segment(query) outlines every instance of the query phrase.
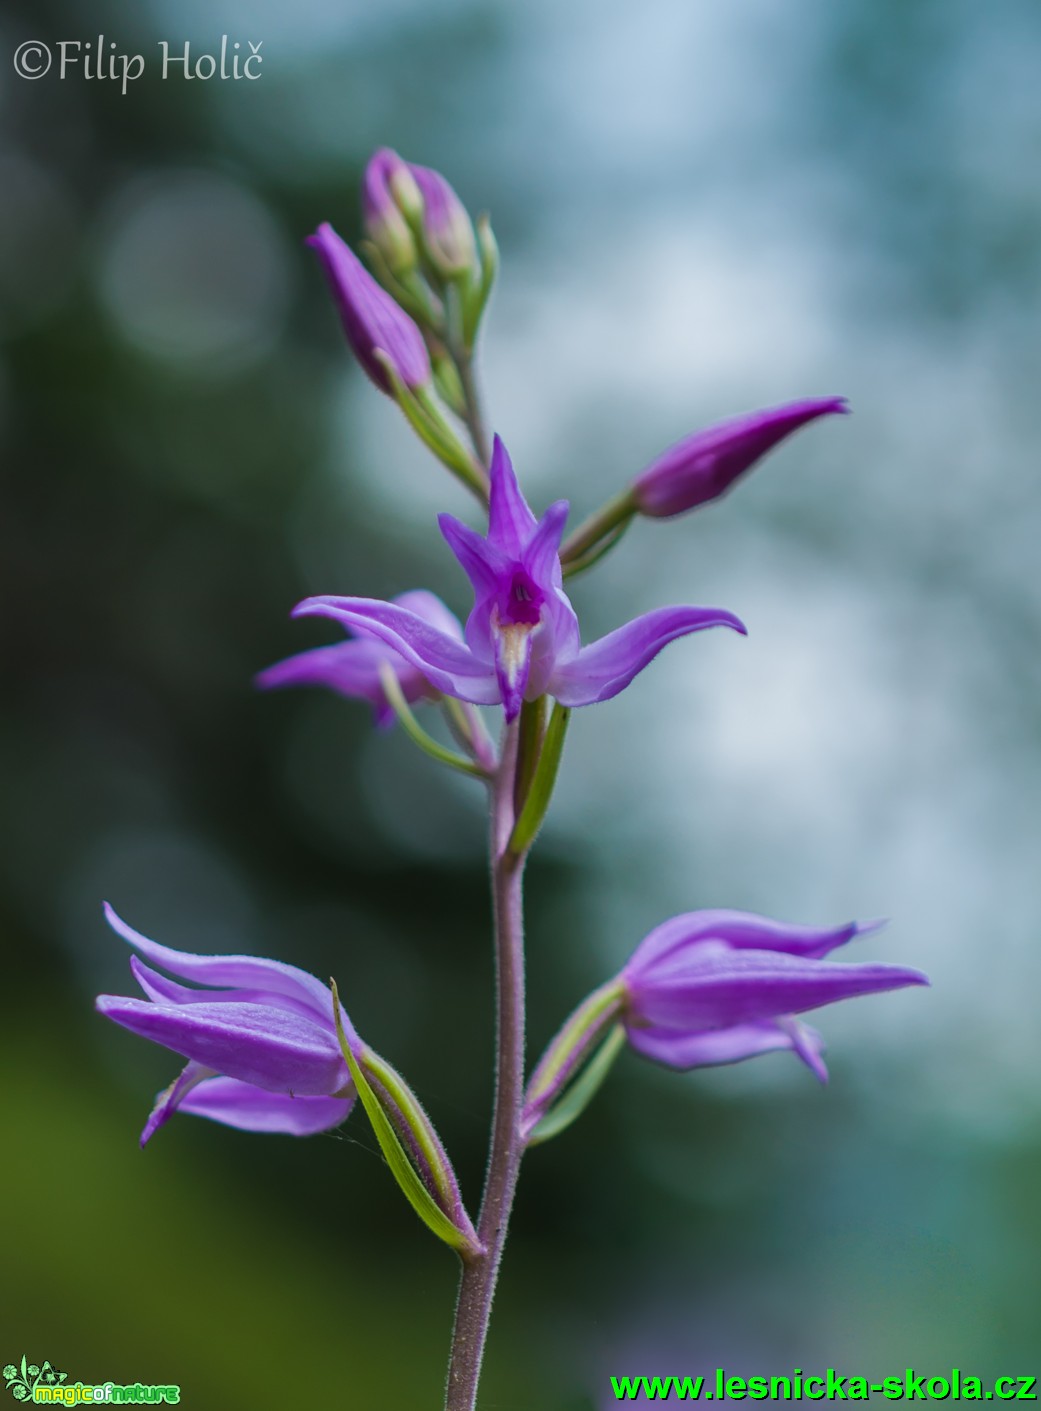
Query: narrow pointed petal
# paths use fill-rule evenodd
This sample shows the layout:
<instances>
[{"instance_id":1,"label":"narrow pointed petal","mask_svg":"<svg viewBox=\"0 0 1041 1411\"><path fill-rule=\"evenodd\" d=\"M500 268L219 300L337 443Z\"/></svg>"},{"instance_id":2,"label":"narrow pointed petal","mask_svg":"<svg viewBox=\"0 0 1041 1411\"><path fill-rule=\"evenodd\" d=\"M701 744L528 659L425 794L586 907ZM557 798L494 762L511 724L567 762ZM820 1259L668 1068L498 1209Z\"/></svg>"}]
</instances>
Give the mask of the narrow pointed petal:
<instances>
[{"instance_id":1,"label":"narrow pointed petal","mask_svg":"<svg viewBox=\"0 0 1041 1411\"><path fill-rule=\"evenodd\" d=\"M203 1117L243 1131L304 1136L317 1134L339 1126L348 1117L356 1098L292 1095L271 1092L231 1078L215 1077L197 1085L181 1102L180 1111Z\"/></svg>"},{"instance_id":2,"label":"narrow pointed petal","mask_svg":"<svg viewBox=\"0 0 1041 1411\"><path fill-rule=\"evenodd\" d=\"M493 671L473 655L467 647L407 609L381 600L347 597L316 597L304 601L294 609L294 616L327 616L354 630L366 631L380 639L419 669L432 685L445 693L476 704L491 704L499 699Z\"/></svg>"},{"instance_id":3,"label":"narrow pointed petal","mask_svg":"<svg viewBox=\"0 0 1041 1411\"><path fill-rule=\"evenodd\" d=\"M509 454L500 438L495 436L490 471L489 541L511 559L520 559L527 544L536 528L536 519L522 495Z\"/></svg>"},{"instance_id":4,"label":"narrow pointed petal","mask_svg":"<svg viewBox=\"0 0 1041 1411\"><path fill-rule=\"evenodd\" d=\"M273 993L270 989L241 988L199 989L187 987L165 977L144 964L137 956L132 956L130 962L131 970L144 993L154 1001L168 1004L234 1004L245 1003L281 1009L313 1022L319 1016L311 1003L294 996Z\"/></svg>"},{"instance_id":5,"label":"narrow pointed petal","mask_svg":"<svg viewBox=\"0 0 1041 1411\"><path fill-rule=\"evenodd\" d=\"M773 950L806 957L822 958L854 937L876 929L878 923L851 923L835 928L815 928L792 925L750 913L723 909L710 909L683 914L670 919L651 932L636 950L627 967L644 969L666 963L672 956L681 957L687 946L702 940L722 940L737 948Z\"/></svg>"},{"instance_id":6,"label":"narrow pointed petal","mask_svg":"<svg viewBox=\"0 0 1041 1411\"><path fill-rule=\"evenodd\" d=\"M628 686L632 681L668 643L682 636L714 626L727 626L744 635L747 631L740 619L725 610L697 607L670 607L656 610L638 618L580 650L575 658L554 670L548 689L562 705L576 707L610 699Z\"/></svg>"},{"instance_id":7,"label":"narrow pointed petal","mask_svg":"<svg viewBox=\"0 0 1041 1411\"><path fill-rule=\"evenodd\" d=\"M680 1071L685 1071L699 1067L732 1064L770 1051L796 1048L794 1038L775 1022L736 1025L723 1029L691 1033L687 1031L656 1027L642 1028L634 1025L627 1028L627 1039L633 1049L650 1060ZM821 1044L820 1036L808 1030Z\"/></svg>"},{"instance_id":8,"label":"narrow pointed petal","mask_svg":"<svg viewBox=\"0 0 1041 1411\"><path fill-rule=\"evenodd\" d=\"M194 1062L189 1062L171 1085L157 1096L153 1109L142 1131L139 1141L143 1149L153 1135L165 1124L196 1085L204 1080L214 1076L214 1070Z\"/></svg>"},{"instance_id":9,"label":"narrow pointed petal","mask_svg":"<svg viewBox=\"0 0 1041 1411\"><path fill-rule=\"evenodd\" d=\"M500 549L451 514L445 513L438 516L438 525L445 540L467 575L478 599L492 596L497 590L502 576L509 571L510 560Z\"/></svg>"},{"instance_id":10,"label":"narrow pointed petal","mask_svg":"<svg viewBox=\"0 0 1041 1411\"><path fill-rule=\"evenodd\" d=\"M569 501L561 500L551 505L540 520L524 552L524 564L532 579L547 591L550 586L561 586L562 576L559 555L560 544L569 510Z\"/></svg>"},{"instance_id":11,"label":"narrow pointed petal","mask_svg":"<svg viewBox=\"0 0 1041 1411\"><path fill-rule=\"evenodd\" d=\"M332 1018L331 992L317 978L290 964L251 956L197 955L177 951L150 940L124 922L106 901L104 911L108 923L119 935L153 963L181 978L210 986L255 988L298 999L323 1019Z\"/></svg>"},{"instance_id":12,"label":"narrow pointed petal","mask_svg":"<svg viewBox=\"0 0 1041 1411\"><path fill-rule=\"evenodd\" d=\"M827 1084L829 1077L828 1071L822 1055L825 1047L823 1037L813 1028L799 1020L792 1017L784 1017L777 1022L787 1031L791 1038L793 1051L807 1066L822 1085Z\"/></svg>"},{"instance_id":13,"label":"narrow pointed petal","mask_svg":"<svg viewBox=\"0 0 1041 1411\"><path fill-rule=\"evenodd\" d=\"M374 642L355 640L309 650L283 660L260 672L255 678L255 684L262 689L315 685L329 688L343 695L368 700L375 708L382 702L383 694L379 676L380 662L386 659L386 652Z\"/></svg>"},{"instance_id":14,"label":"narrow pointed petal","mask_svg":"<svg viewBox=\"0 0 1041 1411\"><path fill-rule=\"evenodd\" d=\"M632 1012L638 1022L697 1031L762 1021L780 1015L797 1014L845 999L929 982L919 971L883 964L843 965L778 953L732 949L721 942L703 942L689 953L683 972L663 979L657 972L647 978L627 976Z\"/></svg>"},{"instance_id":15,"label":"narrow pointed petal","mask_svg":"<svg viewBox=\"0 0 1041 1411\"><path fill-rule=\"evenodd\" d=\"M255 684L262 689L304 686L317 686L330 689L343 696L367 701L375 712L377 725L385 725L396 718L386 698L381 673L385 663L393 668L404 696L410 704L423 699L435 699L438 693L419 670L380 639L366 631L357 633L353 639L297 654L267 668L255 677ZM462 625L437 596L425 590L413 590L392 600L457 641L462 641Z\"/></svg>"},{"instance_id":16,"label":"narrow pointed petal","mask_svg":"<svg viewBox=\"0 0 1041 1411\"><path fill-rule=\"evenodd\" d=\"M272 1091L328 1096L342 1088L350 1078L336 1039L328 1026L265 1004L229 1003L170 1004L103 995L95 1001L98 1011L120 1025L214 1071Z\"/></svg>"}]
</instances>

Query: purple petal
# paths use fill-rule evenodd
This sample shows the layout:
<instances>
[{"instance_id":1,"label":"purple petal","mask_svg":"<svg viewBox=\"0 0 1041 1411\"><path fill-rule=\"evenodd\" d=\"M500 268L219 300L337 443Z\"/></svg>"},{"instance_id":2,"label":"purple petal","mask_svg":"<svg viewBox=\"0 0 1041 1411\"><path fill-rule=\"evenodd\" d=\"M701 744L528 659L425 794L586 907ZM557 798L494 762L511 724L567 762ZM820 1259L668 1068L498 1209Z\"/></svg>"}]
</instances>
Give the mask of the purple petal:
<instances>
[{"instance_id":1,"label":"purple petal","mask_svg":"<svg viewBox=\"0 0 1041 1411\"><path fill-rule=\"evenodd\" d=\"M263 690L299 686L320 686L329 688L344 696L366 700L375 707L382 705L384 695L380 681L380 662L388 660L388 652L381 642L355 640L309 650L287 658L260 672L255 678L255 684ZM409 667L410 678L415 676Z\"/></svg>"},{"instance_id":2,"label":"purple petal","mask_svg":"<svg viewBox=\"0 0 1041 1411\"><path fill-rule=\"evenodd\" d=\"M510 457L501 439L496 435L490 469L489 542L511 559L519 561L536 527L536 520L521 492Z\"/></svg>"},{"instance_id":3,"label":"purple petal","mask_svg":"<svg viewBox=\"0 0 1041 1411\"><path fill-rule=\"evenodd\" d=\"M523 563L534 581L548 593L552 587L559 587L562 581L562 574L559 556L559 548L569 509L569 501L561 500L551 505L538 523L523 553Z\"/></svg>"},{"instance_id":4,"label":"purple petal","mask_svg":"<svg viewBox=\"0 0 1041 1411\"><path fill-rule=\"evenodd\" d=\"M444 513L438 516L439 527L450 548L469 578L478 600L490 597L498 592L501 580L510 574L511 560L501 549L487 540L471 528L450 514Z\"/></svg>"},{"instance_id":5,"label":"purple petal","mask_svg":"<svg viewBox=\"0 0 1041 1411\"><path fill-rule=\"evenodd\" d=\"M463 629L459 620L438 596L429 590L418 589L405 592L392 599L395 604L412 612L448 636L460 642L463 640Z\"/></svg>"},{"instance_id":6,"label":"purple petal","mask_svg":"<svg viewBox=\"0 0 1041 1411\"><path fill-rule=\"evenodd\" d=\"M141 1134L139 1141L142 1149L151 1138L170 1118L190 1091L199 1083L214 1076L213 1070L190 1061L170 1086L158 1095L150 1115Z\"/></svg>"},{"instance_id":7,"label":"purple petal","mask_svg":"<svg viewBox=\"0 0 1041 1411\"><path fill-rule=\"evenodd\" d=\"M699 1067L731 1064L771 1051L789 1049L796 1050L819 1076L822 1066L819 1056L824 1044L821 1036L807 1026L801 1025L798 1037L776 1023L766 1022L732 1025L728 1028L693 1033L660 1027L627 1026L627 1038L631 1047L642 1056L670 1068L685 1071Z\"/></svg>"},{"instance_id":8,"label":"purple petal","mask_svg":"<svg viewBox=\"0 0 1041 1411\"><path fill-rule=\"evenodd\" d=\"M251 956L197 955L176 951L146 938L124 922L106 901L103 907L107 921L118 934L155 964L182 978L211 986L252 988L298 999L324 1021L332 1020L332 1003L330 990L311 974L285 963Z\"/></svg>"},{"instance_id":9,"label":"purple petal","mask_svg":"<svg viewBox=\"0 0 1041 1411\"><path fill-rule=\"evenodd\" d=\"M300 1093L306 1095L331 1095L349 1082L349 1073L331 1026L261 1003L225 1003L171 1004L103 995L95 1001L98 1011L123 1027L216 1072L273 1091Z\"/></svg>"},{"instance_id":10,"label":"purple petal","mask_svg":"<svg viewBox=\"0 0 1041 1411\"><path fill-rule=\"evenodd\" d=\"M407 609L381 600L347 597L316 597L304 601L294 609L293 616L319 615L329 617L352 629L367 631L378 637L418 668L431 683L446 694L477 704L492 704L499 700L494 674L488 665L479 661L467 647Z\"/></svg>"},{"instance_id":11,"label":"purple petal","mask_svg":"<svg viewBox=\"0 0 1041 1411\"><path fill-rule=\"evenodd\" d=\"M881 964L844 965L773 952L734 949L721 942L703 942L689 952L685 966L677 964L666 980L657 975L625 975L634 1021L689 1031L710 1030L804 1012L845 999L929 982L919 971Z\"/></svg>"},{"instance_id":12,"label":"purple petal","mask_svg":"<svg viewBox=\"0 0 1041 1411\"><path fill-rule=\"evenodd\" d=\"M413 321L375 280L328 223L323 223L307 241L316 251L322 263L339 310L347 338L362 368L379 389L389 394L393 391L387 373L376 356L377 350L386 355L401 381L413 389L425 386L431 379L429 356L421 333Z\"/></svg>"},{"instance_id":13,"label":"purple petal","mask_svg":"<svg viewBox=\"0 0 1041 1411\"><path fill-rule=\"evenodd\" d=\"M641 512L652 517L671 517L720 497L744 473L776 445L800 427L822 415L849 412L844 398L820 398L805 400L736 417L695 433L671 448L637 476L633 485L635 500Z\"/></svg>"},{"instance_id":14,"label":"purple petal","mask_svg":"<svg viewBox=\"0 0 1041 1411\"><path fill-rule=\"evenodd\" d=\"M381 667L385 662L393 667L406 700L411 703L436 696L435 690L421 672L397 652L366 630L353 640L303 652L275 664L256 675L255 684L262 689L315 685L329 688L346 697L366 700L375 710L378 723L394 720L394 712L387 701L381 678ZM462 625L436 595L425 590L414 590L392 600L456 640L462 641Z\"/></svg>"},{"instance_id":15,"label":"purple petal","mask_svg":"<svg viewBox=\"0 0 1041 1411\"><path fill-rule=\"evenodd\" d=\"M347 1118L356 1099L274 1093L227 1077L215 1077L194 1088L180 1104L180 1111L207 1118L243 1131L309 1136L337 1127Z\"/></svg>"},{"instance_id":16,"label":"purple petal","mask_svg":"<svg viewBox=\"0 0 1041 1411\"><path fill-rule=\"evenodd\" d=\"M276 994L268 989L225 988L219 989L194 989L179 984L152 970L133 955L130 961L131 970L145 994L154 1001L167 1004L235 1004L246 1003L278 1008L313 1022L319 1017L326 1023L334 1025L326 1016L317 1016L312 1005L308 1002L292 996Z\"/></svg>"},{"instance_id":17,"label":"purple petal","mask_svg":"<svg viewBox=\"0 0 1041 1411\"><path fill-rule=\"evenodd\" d=\"M697 607L667 607L645 614L580 650L575 658L554 670L549 689L563 706L581 706L610 699L628 686L631 682L667 644L677 638L706 628L725 625L745 635L746 629L737 617L723 610Z\"/></svg>"},{"instance_id":18,"label":"purple petal","mask_svg":"<svg viewBox=\"0 0 1041 1411\"><path fill-rule=\"evenodd\" d=\"M705 940L723 940L733 947L780 951L790 954L821 958L858 935L877 929L878 923L853 924L827 929L791 925L754 914L730 910L715 909L692 912L673 917L653 930L637 948L626 967L626 972L645 973L695 943Z\"/></svg>"}]
</instances>

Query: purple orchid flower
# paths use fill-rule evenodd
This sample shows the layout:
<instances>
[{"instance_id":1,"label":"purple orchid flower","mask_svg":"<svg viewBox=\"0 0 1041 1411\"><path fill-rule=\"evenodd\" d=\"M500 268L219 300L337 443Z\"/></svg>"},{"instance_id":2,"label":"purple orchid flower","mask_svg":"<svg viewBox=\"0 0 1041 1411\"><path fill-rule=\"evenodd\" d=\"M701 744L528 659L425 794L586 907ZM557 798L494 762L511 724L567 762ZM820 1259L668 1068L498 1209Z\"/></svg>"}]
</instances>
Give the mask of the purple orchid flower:
<instances>
[{"instance_id":1,"label":"purple orchid flower","mask_svg":"<svg viewBox=\"0 0 1041 1411\"><path fill-rule=\"evenodd\" d=\"M140 1137L142 1147L177 1110L206 1117L242 1130L307 1136L338 1126L349 1114L357 1096L337 1038L330 990L315 977L289 964L248 956L191 955L157 944L132 929L106 903L105 916L112 928L148 960L181 978L217 988L195 989L171 981L132 955L131 969L146 999L101 995L95 1003L99 1012L131 1031L189 1059L185 1068L172 1085L159 1095ZM362 1051L357 1034L344 1017L348 1043Z\"/></svg>"},{"instance_id":2,"label":"purple orchid flower","mask_svg":"<svg viewBox=\"0 0 1041 1411\"><path fill-rule=\"evenodd\" d=\"M441 532L472 583L476 598L461 642L399 603L356 597L314 597L299 604L293 614L328 616L349 628L376 636L407 660L440 692L476 704L503 704L507 722L516 718L522 703L548 693L565 706L576 707L610 699L624 689L671 640L720 624L746 633L738 617L719 609L688 606L658 608L582 648L577 617L563 589L559 547L568 508L567 501L556 502L538 522L521 494L507 450L497 437L492 460L489 532L485 538L450 515L439 516Z\"/></svg>"},{"instance_id":3,"label":"purple orchid flower","mask_svg":"<svg viewBox=\"0 0 1041 1411\"><path fill-rule=\"evenodd\" d=\"M271 666L256 676L256 684L263 689L302 685L326 686L344 696L365 699L373 706L377 727L384 728L395 722L395 713L387 698L381 679L381 665L386 662L393 667L405 699L411 704L438 699L441 694L413 664L370 631L356 627L353 640L300 653ZM414 614L456 641L463 642L462 625L437 596L424 589L405 593L392 600L394 604Z\"/></svg>"},{"instance_id":4,"label":"purple orchid flower","mask_svg":"<svg viewBox=\"0 0 1041 1411\"><path fill-rule=\"evenodd\" d=\"M840 1000L930 982L917 970L882 964L835 965L825 957L855 937L873 931L882 923L850 924L829 930L792 926L743 912L713 910L677 915L647 935L619 976L623 990L621 1014L630 1047L651 1060L678 1069L735 1062L774 1049L791 1048L823 1082L827 1077L820 1036L793 1016Z\"/></svg>"},{"instance_id":5,"label":"purple orchid flower","mask_svg":"<svg viewBox=\"0 0 1041 1411\"><path fill-rule=\"evenodd\" d=\"M824 415L848 413L845 398L825 398L799 401L733 418L692 434L665 452L637 476L631 488L637 511L647 516L664 518L677 515L722 496L734 482L782 440L807 423Z\"/></svg>"},{"instance_id":6,"label":"purple orchid flower","mask_svg":"<svg viewBox=\"0 0 1041 1411\"><path fill-rule=\"evenodd\" d=\"M413 390L427 387L432 376L428 352L420 330L408 315L368 272L351 250L328 223L323 223L307 241L318 253L337 304L347 338L362 368L378 388L389 395L393 394L391 379L378 354L385 356L403 384Z\"/></svg>"}]
</instances>

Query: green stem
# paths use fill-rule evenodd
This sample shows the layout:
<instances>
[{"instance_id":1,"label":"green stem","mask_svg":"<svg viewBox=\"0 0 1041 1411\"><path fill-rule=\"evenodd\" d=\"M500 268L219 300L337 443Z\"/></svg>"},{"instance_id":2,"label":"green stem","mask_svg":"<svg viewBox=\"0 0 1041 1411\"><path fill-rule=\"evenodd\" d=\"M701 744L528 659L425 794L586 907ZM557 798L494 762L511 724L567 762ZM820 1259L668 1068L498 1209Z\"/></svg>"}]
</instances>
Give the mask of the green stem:
<instances>
[{"instance_id":1,"label":"green stem","mask_svg":"<svg viewBox=\"0 0 1041 1411\"><path fill-rule=\"evenodd\" d=\"M614 543L637 512L637 507L630 486L607 502L576 529L563 544L560 555L565 572L574 572L596 560L590 554L602 547L604 552Z\"/></svg>"},{"instance_id":2,"label":"green stem","mask_svg":"<svg viewBox=\"0 0 1041 1411\"><path fill-rule=\"evenodd\" d=\"M475 453L485 468L491 465L491 441L485 418L479 385L475 374L473 352L466 342L463 326L462 294L457 284L452 282L446 291L446 308L449 349L459 375L464 401L463 420L469 432Z\"/></svg>"}]
</instances>

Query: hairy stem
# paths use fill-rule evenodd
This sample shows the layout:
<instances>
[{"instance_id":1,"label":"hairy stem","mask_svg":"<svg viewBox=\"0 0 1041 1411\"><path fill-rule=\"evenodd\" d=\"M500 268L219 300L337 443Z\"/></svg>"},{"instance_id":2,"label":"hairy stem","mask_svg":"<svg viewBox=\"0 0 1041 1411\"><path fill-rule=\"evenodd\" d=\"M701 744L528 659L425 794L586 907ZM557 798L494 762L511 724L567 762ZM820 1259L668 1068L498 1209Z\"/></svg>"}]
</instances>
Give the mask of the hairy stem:
<instances>
[{"instance_id":1,"label":"hairy stem","mask_svg":"<svg viewBox=\"0 0 1041 1411\"><path fill-rule=\"evenodd\" d=\"M497 1017L496 1088L489 1163L477 1229L484 1253L465 1259L459 1290L446 1392L445 1411L474 1411L488 1325L523 1149L520 1126L524 1087L524 973L522 879L525 855L512 852L509 845L515 822L514 794L517 763L518 728L516 722L506 729L500 763L492 788L490 842L496 973Z\"/></svg>"}]
</instances>

